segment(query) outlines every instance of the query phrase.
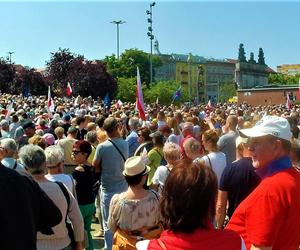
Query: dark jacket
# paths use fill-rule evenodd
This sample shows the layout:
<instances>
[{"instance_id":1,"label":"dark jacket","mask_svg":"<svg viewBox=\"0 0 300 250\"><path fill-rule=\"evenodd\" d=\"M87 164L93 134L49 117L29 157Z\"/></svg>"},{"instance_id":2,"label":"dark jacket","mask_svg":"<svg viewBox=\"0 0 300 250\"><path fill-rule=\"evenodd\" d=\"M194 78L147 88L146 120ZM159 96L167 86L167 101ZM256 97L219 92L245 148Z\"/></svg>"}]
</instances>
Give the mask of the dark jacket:
<instances>
[{"instance_id":1,"label":"dark jacket","mask_svg":"<svg viewBox=\"0 0 300 250\"><path fill-rule=\"evenodd\" d=\"M52 234L53 232L51 228L58 224L63 219L60 211L49 197L42 191L37 183L30 177L20 174L13 170L6 168L0 162L0 242L2 250L36 250L36 238L37 230L45 234Z\"/></svg>"}]
</instances>

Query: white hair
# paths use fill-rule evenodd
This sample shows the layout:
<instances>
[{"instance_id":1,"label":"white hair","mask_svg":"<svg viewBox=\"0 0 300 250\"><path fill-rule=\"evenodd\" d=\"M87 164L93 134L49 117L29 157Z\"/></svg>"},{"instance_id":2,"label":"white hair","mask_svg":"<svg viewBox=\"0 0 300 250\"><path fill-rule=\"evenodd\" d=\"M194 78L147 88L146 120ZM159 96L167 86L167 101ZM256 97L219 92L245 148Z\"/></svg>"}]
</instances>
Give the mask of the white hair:
<instances>
[{"instance_id":1,"label":"white hair","mask_svg":"<svg viewBox=\"0 0 300 250\"><path fill-rule=\"evenodd\" d=\"M20 149L19 155L21 162L24 166L30 170L31 174L40 174L44 172L44 166L46 159L46 157L43 149L40 147L36 145L29 144L24 146Z\"/></svg>"},{"instance_id":2,"label":"white hair","mask_svg":"<svg viewBox=\"0 0 300 250\"><path fill-rule=\"evenodd\" d=\"M50 146L45 149L46 161L46 165L49 166L55 166L62 162L64 162L64 153L63 149L59 146L55 145L51 146Z\"/></svg>"}]
</instances>

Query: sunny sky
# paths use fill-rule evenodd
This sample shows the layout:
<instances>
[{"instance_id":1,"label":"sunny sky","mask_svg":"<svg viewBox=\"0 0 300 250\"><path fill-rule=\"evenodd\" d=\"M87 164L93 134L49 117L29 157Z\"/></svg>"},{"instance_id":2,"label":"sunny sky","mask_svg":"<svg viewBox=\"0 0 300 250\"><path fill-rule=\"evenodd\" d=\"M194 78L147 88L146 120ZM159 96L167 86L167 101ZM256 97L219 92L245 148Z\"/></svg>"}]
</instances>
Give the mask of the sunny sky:
<instances>
[{"instance_id":1,"label":"sunny sky","mask_svg":"<svg viewBox=\"0 0 300 250\"><path fill-rule=\"evenodd\" d=\"M201 56L221 59L226 58L237 58L239 44L244 43L247 59L252 51L256 60L260 46L264 49L266 63L275 70L277 65L300 63L300 2L294 1L289 2L267 1L233 1L229 2L221 1L156 1L153 11L153 33L159 42L161 53L177 53L186 54L190 52ZM68 48L73 52L83 55L90 60L103 58L107 55L116 54L116 26L109 22L116 20L122 20L127 22L120 26L120 52L130 48L136 48L150 52L150 43L146 33L148 25L146 11L149 7L150 2L140 1L66 1L62 2L54 1L13 2L0 0L0 57L6 57L9 51L13 51L12 60L16 63L38 68L44 67L45 63L50 57L50 52L56 52L59 47Z\"/></svg>"}]
</instances>

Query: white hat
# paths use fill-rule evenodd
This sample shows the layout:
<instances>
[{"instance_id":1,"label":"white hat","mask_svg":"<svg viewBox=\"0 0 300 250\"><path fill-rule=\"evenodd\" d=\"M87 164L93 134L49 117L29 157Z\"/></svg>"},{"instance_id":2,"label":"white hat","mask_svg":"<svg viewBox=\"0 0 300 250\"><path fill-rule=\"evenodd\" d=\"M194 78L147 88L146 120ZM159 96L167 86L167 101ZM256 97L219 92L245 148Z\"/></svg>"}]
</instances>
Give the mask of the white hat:
<instances>
[{"instance_id":1,"label":"white hat","mask_svg":"<svg viewBox=\"0 0 300 250\"><path fill-rule=\"evenodd\" d=\"M251 128L247 129L241 129L239 134L243 137L259 137L263 136L270 135L289 141L291 139L292 135L289 123L286 119L281 117L275 116L265 116L255 124L256 125Z\"/></svg>"},{"instance_id":2,"label":"white hat","mask_svg":"<svg viewBox=\"0 0 300 250\"><path fill-rule=\"evenodd\" d=\"M124 169L123 174L125 176L134 176L140 174L146 175L145 174L149 173L150 169L150 167L145 165L144 161L143 161L141 156L135 156L131 157L126 160Z\"/></svg>"},{"instance_id":3,"label":"white hat","mask_svg":"<svg viewBox=\"0 0 300 250\"><path fill-rule=\"evenodd\" d=\"M243 138L245 137L238 136L236 139L235 144L236 142L236 149L241 143L245 143L245 145L248 141L248 138Z\"/></svg>"}]
</instances>

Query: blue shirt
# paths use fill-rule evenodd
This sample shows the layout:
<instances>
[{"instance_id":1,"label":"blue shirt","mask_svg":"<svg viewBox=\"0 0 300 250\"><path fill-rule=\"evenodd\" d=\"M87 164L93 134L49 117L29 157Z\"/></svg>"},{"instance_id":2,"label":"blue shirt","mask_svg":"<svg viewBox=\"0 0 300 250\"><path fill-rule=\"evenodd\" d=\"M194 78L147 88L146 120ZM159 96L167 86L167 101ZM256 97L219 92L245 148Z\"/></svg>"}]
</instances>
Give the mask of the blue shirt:
<instances>
[{"instance_id":1,"label":"blue shirt","mask_svg":"<svg viewBox=\"0 0 300 250\"><path fill-rule=\"evenodd\" d=\"M129 157L133 156L136 150L139 146L138 138L138 134L134 131L133 131L127 136L126 141L128 142L129 150Z\"/></svg>"}]
</instances>

